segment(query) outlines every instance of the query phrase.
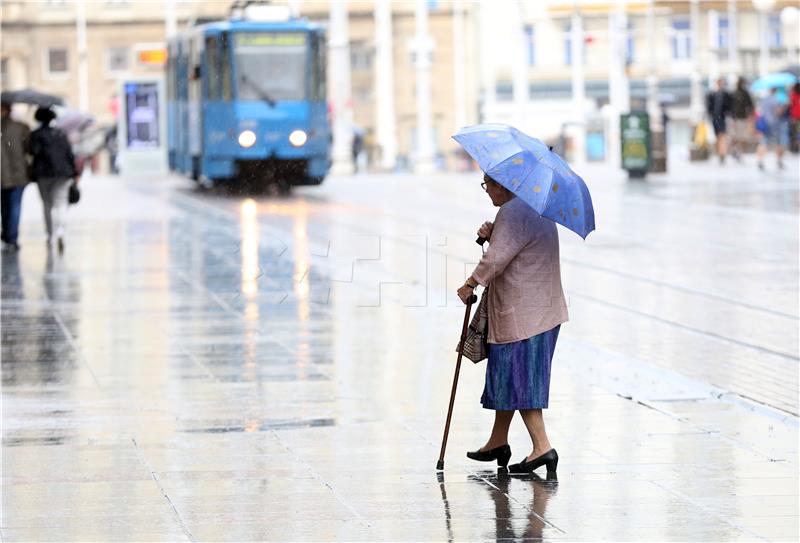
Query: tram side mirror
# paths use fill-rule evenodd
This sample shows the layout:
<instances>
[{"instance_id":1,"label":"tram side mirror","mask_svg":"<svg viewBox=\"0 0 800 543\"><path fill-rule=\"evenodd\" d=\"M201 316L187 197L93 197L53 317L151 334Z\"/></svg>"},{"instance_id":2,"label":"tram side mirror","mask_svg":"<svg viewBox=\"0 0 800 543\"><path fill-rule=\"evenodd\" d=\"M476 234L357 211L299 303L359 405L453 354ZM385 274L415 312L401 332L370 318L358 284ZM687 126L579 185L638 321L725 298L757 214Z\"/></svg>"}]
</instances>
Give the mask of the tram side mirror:
<instances>
[{"instance_id":1,"label":"tram side mirror","mask_svg":"<svg viewBox=\"0 0 800 543\"><path fill-rule=\"evenodd\" d=\"M199 64L194 66L192 73L192 79L197 80L201 79L201 67Z\"/></svg>"}]
</instances>

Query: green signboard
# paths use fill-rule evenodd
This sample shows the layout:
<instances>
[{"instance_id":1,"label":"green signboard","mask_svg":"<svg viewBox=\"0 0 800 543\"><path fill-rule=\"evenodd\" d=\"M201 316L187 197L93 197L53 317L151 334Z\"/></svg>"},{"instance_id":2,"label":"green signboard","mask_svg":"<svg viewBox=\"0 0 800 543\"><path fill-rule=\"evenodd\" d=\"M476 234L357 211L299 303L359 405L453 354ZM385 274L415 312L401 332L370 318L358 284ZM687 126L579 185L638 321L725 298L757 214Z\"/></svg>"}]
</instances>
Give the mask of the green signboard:
<instances>
[{"instance_id":1,"label":"green signboard","mask_svg":"<svg viewBox=\"0 0 800 543\"><path fill-rule=\"evenodd\" d=\"M633 112L621 115L620 133L621 137L621 150L622 168L628 171L631 177L643 177L650 168L651 154L650 128L648 115L644 112Z\"/></svg>"}]
</instances>

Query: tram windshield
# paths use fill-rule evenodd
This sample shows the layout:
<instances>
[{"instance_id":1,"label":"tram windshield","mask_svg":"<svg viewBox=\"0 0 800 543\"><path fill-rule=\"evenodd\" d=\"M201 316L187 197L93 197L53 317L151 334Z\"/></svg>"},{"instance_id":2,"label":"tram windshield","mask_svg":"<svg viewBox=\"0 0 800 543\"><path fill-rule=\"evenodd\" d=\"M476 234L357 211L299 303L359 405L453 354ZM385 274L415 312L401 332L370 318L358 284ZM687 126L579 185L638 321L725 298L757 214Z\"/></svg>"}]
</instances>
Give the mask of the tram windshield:
<instances>
[{"instance_id":1,"label":"tram windshield","mask_svg":"<svg viewBox=\"0 0 800 543\"><path fill-rule=\"evenodd\" d=\"M265 95L276 101L287 100L304 100L306 96L305 76L307 72L307 37L305 33L293 32L240 32L235 35L235 48L238 100L264 100Z\"/></svg>"}]
</instances>

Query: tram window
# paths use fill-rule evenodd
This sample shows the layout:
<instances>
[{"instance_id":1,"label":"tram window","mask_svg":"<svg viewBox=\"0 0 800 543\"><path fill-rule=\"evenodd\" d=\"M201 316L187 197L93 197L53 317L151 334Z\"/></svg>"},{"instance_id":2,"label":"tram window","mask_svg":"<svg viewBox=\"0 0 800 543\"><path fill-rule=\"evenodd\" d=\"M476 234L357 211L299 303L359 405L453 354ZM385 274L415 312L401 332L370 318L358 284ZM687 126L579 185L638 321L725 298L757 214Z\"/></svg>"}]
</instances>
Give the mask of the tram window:
<instances>
[{"instance_id":1,"label":"tram window","mask_svg":"<svg viewBox=\"0 0 800 543\"><path fill-rule=\"evenodd\" d=\"M220 83L219 56L216 37L211 36L206 39L205 47L206 59L205 83L207 87L207 95L208 99L213 101L220 100Z\"/></svg>"},{"instance_id":2,"label":"tram window","mask_svg":"<svg viewBox=\"0 0 800 543\"><path fill-rule=\"evenodd\" d=\"M241 32L236 34L234 40L237 77L237 99L242 100L263 100L265 94L273 100L304 100L306 93L307 34L298 32Z\"/></svg>"},{"instance_id":3,"label":"tram window","mask_svg":"<svg viewBox=\"0 0 800 543\"><path fill-rule=\"evenodd\" d=\"M312 100L322 101L326 100L326 58L327 56L325 34L316 34L315 46L312 52L314 60L312 67Z\"/></svg>"},{"instance_id":4,"label":"tram window","mask_svg":"<svg viewBox=\"0 0 800 543\"><path fill-rule=\"evenodd\" d=\"M229 46L228 33L223 33L220 37L220 76L222 88L222 99L226 101L232 101L231 63L230 56L231 52Z\"/></svg>"}]
</instances>

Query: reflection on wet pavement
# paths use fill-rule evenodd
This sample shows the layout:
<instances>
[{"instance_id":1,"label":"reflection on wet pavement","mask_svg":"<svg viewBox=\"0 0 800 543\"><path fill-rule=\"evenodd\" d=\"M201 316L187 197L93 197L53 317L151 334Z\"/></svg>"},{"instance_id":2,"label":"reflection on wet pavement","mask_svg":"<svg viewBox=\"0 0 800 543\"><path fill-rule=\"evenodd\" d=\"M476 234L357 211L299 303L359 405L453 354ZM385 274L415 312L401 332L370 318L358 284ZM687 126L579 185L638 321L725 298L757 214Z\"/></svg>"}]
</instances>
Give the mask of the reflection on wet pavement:
<instances>
[{"instance_id":1,"label":"reflection on wet pavement","mask_svg":"<svg viewBox=\"0 0 800 543\"><path fill-rule=\"evenodd\" d=\"M434 470L452 374L453 350L463 309L452 294L480 253L471 233L492 211L470 176L442 176L425 183L408 176L358 176L328 180L323 186L280 200L197 193L177 179L157 184L100 179L88 181L81 206L74 207L64 256L46 251L35 200L27 193L21 253L2 254L2 541L259 540L437 541L486 540L798 540L797 402L797 186L780 180L748 197L731 195L746 188L725 177L715 186L667 179L641 186L594 182L600 229L585 244L562 233L564 272L572 320L564 327L555 358L548 428L562 458L557 481L508 475L468 461L463 454L485 440L492 415L478 406L484 365L463 368L444 474ZM510 443L516 460L530 446L520 420L514 421ZM123 202L112 214L103 204Z\"/></svg>"}]
</instances>

